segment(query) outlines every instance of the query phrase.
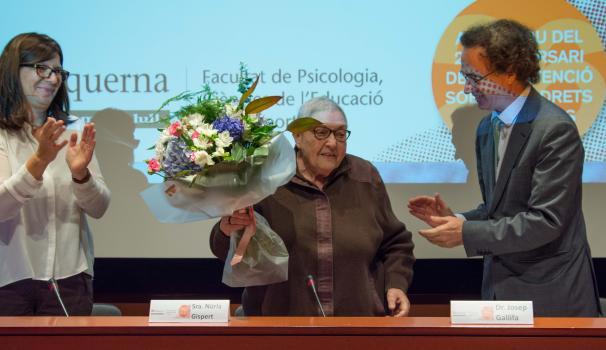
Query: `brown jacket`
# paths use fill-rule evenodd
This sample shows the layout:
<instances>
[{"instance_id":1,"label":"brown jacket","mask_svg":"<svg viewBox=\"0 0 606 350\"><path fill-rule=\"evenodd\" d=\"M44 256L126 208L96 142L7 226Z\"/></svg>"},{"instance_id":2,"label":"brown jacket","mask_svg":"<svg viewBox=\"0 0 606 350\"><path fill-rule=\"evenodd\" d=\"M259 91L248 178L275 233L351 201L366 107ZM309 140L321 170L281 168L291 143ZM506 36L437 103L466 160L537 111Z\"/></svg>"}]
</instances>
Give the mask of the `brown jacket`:
<instances>
[{"instance_id":1,"label":"brown jacket","mask_svg":"<svg viewBox=\"0 0 606 350\"><path fill-rule=\"evenodd\" d=\"M397 288L406 292L412 279L412 266L414 262L412 235L394 214L384 185L376 169L369 162L348 154L342 163L329 177L323 191L296 176L274 194L255 205L255 210L266 218L271 227L282 237L289 252L289 281L262 287L248 287L243 296L243 304L247 314L280 315L319 315L319 309L311 291L306 283L306 275L318 276L317 210L321 207L328 208L329 218L332 225L333 289L334 316L362 316L385 315L385 293L390 288ZM229 245L229 238L220 232L218 223L212 230L210 241L213 253L225 261Z\"/></svg>"}]
</instances>

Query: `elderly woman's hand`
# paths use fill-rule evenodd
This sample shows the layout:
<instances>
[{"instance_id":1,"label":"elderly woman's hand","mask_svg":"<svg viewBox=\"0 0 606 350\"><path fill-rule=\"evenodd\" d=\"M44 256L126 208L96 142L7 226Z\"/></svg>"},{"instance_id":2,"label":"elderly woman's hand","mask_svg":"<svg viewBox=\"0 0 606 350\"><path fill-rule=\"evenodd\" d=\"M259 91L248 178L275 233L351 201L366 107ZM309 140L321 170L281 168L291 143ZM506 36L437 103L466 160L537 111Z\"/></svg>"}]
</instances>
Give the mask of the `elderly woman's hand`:
<instances>
[{"instance_id":1,"label":"elderly woman's hand","mask_svg":"<svg viewBox=\"0 0 606 350\"><path fill-rule=\"evenodd\" d=\"M391 312L392 316L397 317L403 317L408 315L410 308L410 303L405 293L400 289L394 288L390 288L387 292L387 299L388 307Z\"/></svg>"},{"instance_id":2,"label":"elderly woman's hand","mask_svg":"<svg viewBox=\"0 0 606 350\"><path fill-rule=\"evenodd\" d=\"M225 216L221 218L220 225L220 229L223 234L229 237L233 232L243 229L247 226L251 224L253 221L247 209L240 209L236 211L230 216Z\"/></svg>"},{"instance_id":3,"label":"elderly woman's hand","mask_svg":"<svg viewBox=\"0 0 606 350\"><path fill-rule=\"evenodd\" d=\"M71 134L66 155L66 160L72 174L72 177L79 180L86 178L88 174L88 166L92 158L96 142L95 139L95 133L94 124L90 123L85 125L79 143L76 132Z\"/></svg>"}]
</instances>

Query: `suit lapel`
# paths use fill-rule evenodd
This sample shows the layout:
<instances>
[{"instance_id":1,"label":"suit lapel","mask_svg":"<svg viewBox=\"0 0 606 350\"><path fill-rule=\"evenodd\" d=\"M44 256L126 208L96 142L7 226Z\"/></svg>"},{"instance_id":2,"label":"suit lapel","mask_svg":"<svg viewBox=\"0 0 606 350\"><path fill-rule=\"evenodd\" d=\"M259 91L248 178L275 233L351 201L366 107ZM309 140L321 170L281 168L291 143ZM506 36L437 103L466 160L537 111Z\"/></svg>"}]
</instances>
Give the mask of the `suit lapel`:
<instances>
[{"instance_id":1,"label":"suit lapel","mask_svg":"<svg viewBox=\"0 0 606 350\"><path fill-rule=\"evenodd\" d=\"M528 137L532 131L532 121L536 118L540 103L540 96L536 90L532 88L526 102L517 117L510 136L500 169L499 174L492 192L492 199L488 210L489 214L495 210L504 192L510 176L517 163L521 151L527 143Z\"/></svg>"}]
</instances>

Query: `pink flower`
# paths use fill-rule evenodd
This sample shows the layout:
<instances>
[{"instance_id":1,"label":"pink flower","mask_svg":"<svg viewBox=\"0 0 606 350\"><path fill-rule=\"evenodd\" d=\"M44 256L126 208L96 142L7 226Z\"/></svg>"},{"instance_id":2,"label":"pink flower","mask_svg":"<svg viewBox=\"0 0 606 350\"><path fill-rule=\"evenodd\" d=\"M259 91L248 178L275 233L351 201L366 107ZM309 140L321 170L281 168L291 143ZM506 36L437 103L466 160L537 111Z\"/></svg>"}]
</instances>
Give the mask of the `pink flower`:
<instances>
[{"instance_id":1,"label":"pink flower","mask_svg":"<svg viewBox=\"0 0 606 350\"><path fill-rule=\"evenodd\" d=\"M148 173L154 173L160 170L161 167L159 162L154 158L152 158L147 162L148 166Z\"/></svg>"},{"instance_id":2,"label":"pink flower","mask_svg":"<svg viewBox=\"0 0 606 350\"><path fill-rule=\"evenodd\" d=\"M178 120L169 126L169 134L173 136L179 137L180 136L182 132L182 128Z\"/></svg>"},{"instance_id":3,"label":"pink flower","mask_svg":"<svg viewBox=\"0 0 606 350\"><path fill-rule=\"evenodd\" d=\"M199 137L200 133L201 132L195 131L194 131L191 136L192 139L197 139Z\"/></svg>"}]
</instances>

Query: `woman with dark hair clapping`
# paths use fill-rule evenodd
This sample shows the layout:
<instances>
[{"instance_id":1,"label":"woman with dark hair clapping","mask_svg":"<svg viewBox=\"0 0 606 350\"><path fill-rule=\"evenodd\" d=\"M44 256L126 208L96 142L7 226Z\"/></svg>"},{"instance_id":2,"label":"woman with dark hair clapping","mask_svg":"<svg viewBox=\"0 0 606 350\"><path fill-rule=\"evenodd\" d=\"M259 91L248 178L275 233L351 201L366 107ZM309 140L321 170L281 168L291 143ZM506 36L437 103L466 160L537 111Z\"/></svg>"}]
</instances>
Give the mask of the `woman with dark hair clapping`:
<instances>
[{"instance_id":1,"label":"woman with dark hair clapping","mask_svg":"<svg viewBox=\"0 0 606 350\"><path fill-rule=\"evenodd\" d=\"M110 192L104 182L93 154L95 146L95 127L69 115L69 103L66 83L69 73L62 68L63 54L59 44L49 36L33 33L16 35L5 47L0 58L0 315L89 315L92 308L92 276L93 260L92 237L86 221L86 214L99 219L109 205Z\"/></svg>"}]
</instances>

